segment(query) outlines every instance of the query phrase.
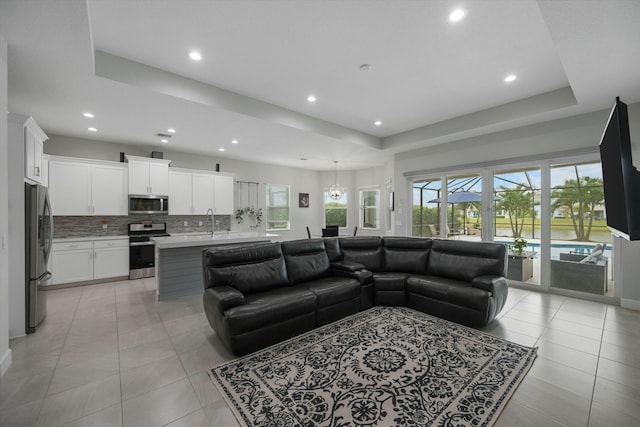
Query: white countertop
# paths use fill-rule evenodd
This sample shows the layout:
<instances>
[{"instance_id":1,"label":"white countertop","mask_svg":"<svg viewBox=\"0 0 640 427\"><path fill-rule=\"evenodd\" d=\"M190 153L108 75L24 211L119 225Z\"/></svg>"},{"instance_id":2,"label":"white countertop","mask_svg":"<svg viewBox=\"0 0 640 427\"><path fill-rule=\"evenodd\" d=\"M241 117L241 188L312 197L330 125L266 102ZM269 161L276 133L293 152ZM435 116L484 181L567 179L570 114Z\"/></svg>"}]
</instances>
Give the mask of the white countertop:
<instances>
[{"instance_id":1,"label":"white countertop","mask_svg":"<svg viewBox=\"0 0 640 427\"><path fill-rule=\"evenodd\" d=\"M150 239L155 242L158 249L163 249L187 247L223 245L225 244L242 243L270 241L275 238L280 236L277 234L258 232L216 232L213 236L209 233L192 233L180 235L173 234L167 237L154 237Z\"/></svg>"},{"instance_id":2,"label":"white countertop","mask_svg":"<svg viewBox=\"0 0 640 427\"><path fill-rule=\"evenodd\" d=\"M58 238L54 238L53 241L55 243L76 242L85 241L93 241L114 240L129 239L129 235L116 235L114 236L94 236L76 237Z\"/></svg>"}]
</instances>

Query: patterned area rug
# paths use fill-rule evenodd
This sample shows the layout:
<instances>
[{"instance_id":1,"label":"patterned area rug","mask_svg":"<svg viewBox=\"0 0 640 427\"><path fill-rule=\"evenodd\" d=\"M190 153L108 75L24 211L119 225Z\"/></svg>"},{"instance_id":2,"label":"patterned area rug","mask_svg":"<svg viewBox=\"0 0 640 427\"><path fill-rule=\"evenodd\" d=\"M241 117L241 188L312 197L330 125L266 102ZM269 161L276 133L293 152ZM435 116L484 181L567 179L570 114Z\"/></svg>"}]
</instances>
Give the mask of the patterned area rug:
<instances>
[{"instance_id":1,"label":"patterned area rug","mask_svg":"<svg viewBox=\"0 0 640 427\"><path fill-rule=\"evenodd\" d=\"M491 426L535 360L536 349L522 346L488 334L402 307L376 307L212 369L210 375L242 425L247 426L477 426Z\"/></svg>"}]
</instances>

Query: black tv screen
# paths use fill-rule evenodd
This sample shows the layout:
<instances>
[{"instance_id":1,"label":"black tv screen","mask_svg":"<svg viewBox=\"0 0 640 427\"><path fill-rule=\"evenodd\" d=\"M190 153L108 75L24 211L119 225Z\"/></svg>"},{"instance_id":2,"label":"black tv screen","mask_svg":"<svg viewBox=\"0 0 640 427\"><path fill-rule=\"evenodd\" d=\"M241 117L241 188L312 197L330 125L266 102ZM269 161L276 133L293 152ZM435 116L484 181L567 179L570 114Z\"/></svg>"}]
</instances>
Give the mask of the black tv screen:
<instances>
[{"instance_id":1,"label":"black tv screen","mask_svg":"<svg viewBox=\"0 0 640 427\"><path fill-rule=\"evenodd\" d=\"M600 150L604 189L607 224L613 233L629 240L640 240L640 172L633 166L631 145L628 118L627 105L617 97L606 126L600 144Z\"/></svg>"}]
</instances>

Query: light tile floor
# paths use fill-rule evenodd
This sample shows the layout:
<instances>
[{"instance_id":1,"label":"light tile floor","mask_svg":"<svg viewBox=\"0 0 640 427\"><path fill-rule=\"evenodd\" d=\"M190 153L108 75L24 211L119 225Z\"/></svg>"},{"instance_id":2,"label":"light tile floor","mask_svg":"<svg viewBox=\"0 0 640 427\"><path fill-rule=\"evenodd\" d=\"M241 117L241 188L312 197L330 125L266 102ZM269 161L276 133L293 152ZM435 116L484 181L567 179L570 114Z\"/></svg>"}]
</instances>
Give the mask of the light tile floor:
<instances>
[{"instance_id":1,"label":"light tile floor","mask_svg":"<svg viewBox=\"0 0 640 427\"><path fill-rule=\"evenodd\" d=\"M238 426L233 415L207 375L207 369L233 357L217 340L204 315L200 297L188 297L169 302L155 302L154 279L142 279L49 291L47 320L37 333L10 341L13 363L0 382L0 426ZM538 358L497 421L496 426L640 426L640 312L571 298L511 288L507 303L498 320L487 327L486 331L524 345L539 347Z\"/></svg>"}]
</instances>

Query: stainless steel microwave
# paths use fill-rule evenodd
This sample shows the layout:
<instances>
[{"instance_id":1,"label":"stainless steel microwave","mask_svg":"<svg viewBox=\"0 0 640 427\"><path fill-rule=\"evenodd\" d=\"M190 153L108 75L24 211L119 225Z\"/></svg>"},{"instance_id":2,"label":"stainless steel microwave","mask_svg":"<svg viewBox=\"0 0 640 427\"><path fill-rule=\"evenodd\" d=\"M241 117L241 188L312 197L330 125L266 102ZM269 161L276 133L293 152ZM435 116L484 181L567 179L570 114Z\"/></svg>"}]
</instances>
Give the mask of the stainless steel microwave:
<instances>
[{"instance_id":1,"label":"stainless steel microwave","mask_svg":"<svg viewBox=\"0 0 640 427\"><path fill-rule=\"evenodd\" d=\"M129 214L168 214L169 205L168 200L168 196L144 195L129 195Z\"/></svg>"}]
</instances>

